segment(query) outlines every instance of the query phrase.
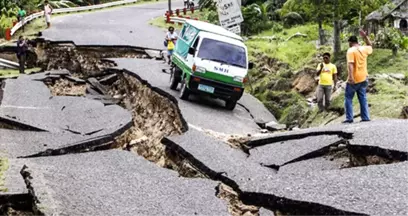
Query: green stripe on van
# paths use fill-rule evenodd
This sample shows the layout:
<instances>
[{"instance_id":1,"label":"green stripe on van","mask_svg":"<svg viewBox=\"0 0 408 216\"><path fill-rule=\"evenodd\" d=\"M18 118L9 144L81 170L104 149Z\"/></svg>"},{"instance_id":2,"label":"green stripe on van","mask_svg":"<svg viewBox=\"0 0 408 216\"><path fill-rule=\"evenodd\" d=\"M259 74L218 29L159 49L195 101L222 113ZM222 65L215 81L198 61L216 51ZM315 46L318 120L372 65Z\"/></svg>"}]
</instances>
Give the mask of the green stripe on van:
<instances>
[{"instance_id":1,"label":"green stripe on van","mask_svg":"<svg viewBox=\"0 0 408 216\"><path fill-rule=\"evenodd\" d=\"M196 76L212 80L222 82L227 84L231 84L236 86L243 87L243 84L240 82L234 81L232 77L209 71L204 72L206 73L200 73L198 72L193 74ZM186 65L177 55L173 55L172 58L173 63L177 65L184 73L188 73L191 74L192 72L191 68Z\"/></svg>"}]
</instances>

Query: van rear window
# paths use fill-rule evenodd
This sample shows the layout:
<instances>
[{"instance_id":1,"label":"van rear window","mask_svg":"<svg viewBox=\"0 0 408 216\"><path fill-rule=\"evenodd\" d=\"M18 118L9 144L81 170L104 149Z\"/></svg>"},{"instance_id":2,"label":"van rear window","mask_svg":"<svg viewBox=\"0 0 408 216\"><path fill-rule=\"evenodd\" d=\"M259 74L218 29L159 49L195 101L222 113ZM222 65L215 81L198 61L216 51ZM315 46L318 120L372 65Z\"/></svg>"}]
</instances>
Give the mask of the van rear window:
<instances>
[{"instance_id":1,"label":"van rear window","mask_svg":"<svg viewBox=\"0 0 408 216\"><path fill-rule=\"evenodd\" d=\"M215 61L222 63L239 67L244 68L248 67L247 66L246 53L244 47L239 46L224 42L207 38L204 38L199 48L198 57L204 59Z\"/></svg>"}]
</instances>

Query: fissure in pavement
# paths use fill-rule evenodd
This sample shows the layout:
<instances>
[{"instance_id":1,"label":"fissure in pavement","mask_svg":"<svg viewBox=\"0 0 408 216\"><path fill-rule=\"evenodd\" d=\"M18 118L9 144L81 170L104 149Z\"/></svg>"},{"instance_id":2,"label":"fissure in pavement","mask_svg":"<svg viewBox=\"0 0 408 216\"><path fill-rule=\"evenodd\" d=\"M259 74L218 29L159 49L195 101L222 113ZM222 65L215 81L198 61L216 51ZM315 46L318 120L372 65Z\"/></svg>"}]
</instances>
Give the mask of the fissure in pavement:
<instances>
[{"instance_id":1,"label":"fissure in pavement","mask_svg":"<svg viewBox=\"0 0 408 216\"><path fill-rule=\"evenodd\" d=\"M222 183L217 188L216 195L229 203L230 213L234 215L256 215L260 207L268 208L276 213L287 214L357 214L352 212L347 212L323 205L292 200L270 194L252 193L242 191L237 183L233 180L220 173L215 172L188 153L170 141L165 137L184 133L189 129L180 112L175 98L159 88L154 87L137 75L125 70L107 69L115 64L109 60L102 60L102 58L125 57L134 57L138 58L147 57L140 50L132 48L99 47L78 47L68 44L63 45L47 42L37 43L36 51L38 64L45 69L68 69L75 76L70 76L58 74L49 74L45 80L53 95L72 96L83 96L85 88L85 94L93 95L98 94L99 100L116 99L117 103L128 110L133 115L133 125L123 133L118 136L82 143L66 148L54 149L27 157L50 156L71 153L77 153L118 148L134 152L164 168L175 170L185 177L195 177L208 178ZM335 132L321 132L287 137L283 136L254 141L245 142L248 149L254 148L274 142L300 138L308 136L331 135L337 135L343 138L350 139L352 134L340 131ZM327 152L327 148L309 155L296 160L303 160L315 157ZM22 175L26 180L30 178L23 169ZM400 158L405 158L403 154L392 152L391 155L399 155ZM100 83L105 79L109 79L107 83ZM30 191L30 184L26 182ZM31 194L34 198L35 205L35 194ZM68 84L72 81L76 84Z\"/></svg>"},{"instance_id":2,"label":"fissure in pavement","mask_svg":"<svg viewBox=\"0 0 408 216\"><path fill-rule=\"evenodd\" d=\"M381 148L376 146L364 145L350 144L349 140L353 139L353 133L341 131L319 131L317 132L309 132L296 134L282 135L278 135L270 137L255 139L248 141L243 144L248 150L267 145L276 145L285 141L296 140L308 137L331 135L336 135L341 139L331 144L293 159L282 164L260 164L277 171L284 166L321 157L325 159L321 162L336 161L340 166L337 168L349 168L363 166L396 163L406 161L408 153L394 150Z\"/></svg>"}]
</instances>

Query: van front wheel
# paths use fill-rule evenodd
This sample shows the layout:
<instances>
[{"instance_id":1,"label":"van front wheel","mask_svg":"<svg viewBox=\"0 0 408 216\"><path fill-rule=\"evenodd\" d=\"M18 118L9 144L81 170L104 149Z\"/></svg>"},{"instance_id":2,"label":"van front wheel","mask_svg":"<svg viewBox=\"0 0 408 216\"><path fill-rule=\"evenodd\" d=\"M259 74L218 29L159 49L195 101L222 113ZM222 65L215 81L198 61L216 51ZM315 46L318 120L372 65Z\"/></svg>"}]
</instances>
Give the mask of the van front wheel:
<instances>
[{"instance_id":1,"label":"van front wheel","mask_svg":"<svg viewBox=\"0 0 408 216\"><path fill-rule=\"evenodd\" d=\"M238 102L234 99L228 99L230 100L226 100L226 109L229 110L234 110L235 107L237 103Z\"/></svg>"},{"instance_id":2,"label":"van front wheel","mask_svg":"<svg viewBox=\"0 0 408 216\"><path fill-rule=\"evenodd\" d=\"M175 90L176 90L179 82L180 82L181 78L181 70L176 67L175 66L172 70L170 80L170 89Z\"/></svg>"},{"instance_id":3,"label":"van front wheel","mask_svg":"<svg viewBox=\"0 0 408 216\"><path fill-rule=\"evenodd\" d=\"M179 97L183 100L188 100L190 94L190 90L187 87L186 81L185 80L182 84Z\"/></svg>"}]
</instances>

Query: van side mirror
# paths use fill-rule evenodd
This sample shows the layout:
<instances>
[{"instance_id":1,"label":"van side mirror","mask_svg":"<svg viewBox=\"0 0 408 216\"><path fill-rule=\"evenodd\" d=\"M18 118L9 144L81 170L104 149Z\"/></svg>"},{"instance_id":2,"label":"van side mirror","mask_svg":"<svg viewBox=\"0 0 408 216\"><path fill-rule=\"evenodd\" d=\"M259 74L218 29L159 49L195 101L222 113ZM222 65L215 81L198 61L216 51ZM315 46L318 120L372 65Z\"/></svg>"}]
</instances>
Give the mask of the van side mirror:
<instances>
[{"instance_id":1,"label":"van side mirror","mask_svg":"<svg viewBox=\"0 0 408 216\"><path fill-rule=\"evenodd\" d=\"M253 69L254 65L254 63L253 62L249 62L248 64L248 68L251 69Z\"/></svg>"},{"instance_id":2,"label":"van side mirror","mask_svg":"<svg viewBox=\"0 0 408 216\"><path fill-rule=\"evenodd\" d=\"M188 51L188 54L190 54L194 56L195 54L195 50L196 52L195 48L191 47L190 47Z\"/></svg>"}]
</instances>

